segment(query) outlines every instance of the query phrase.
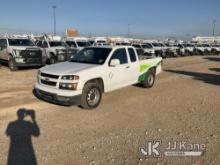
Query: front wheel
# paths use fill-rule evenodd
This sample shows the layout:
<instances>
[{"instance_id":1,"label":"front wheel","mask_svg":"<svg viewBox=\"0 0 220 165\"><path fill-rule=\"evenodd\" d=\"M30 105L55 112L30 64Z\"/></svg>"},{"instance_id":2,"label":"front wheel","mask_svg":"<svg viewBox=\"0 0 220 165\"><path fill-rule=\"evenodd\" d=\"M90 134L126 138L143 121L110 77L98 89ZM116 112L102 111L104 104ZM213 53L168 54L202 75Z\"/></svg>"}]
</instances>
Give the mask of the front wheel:
<instances>
[{"instance_id":1,"label":"front wheel","mask_svg":"<svg viewBox=\"0 0 220 165\"><path fill-rule=\"evenodd\" d=\"M9 58L8 64L9 68L11 71L15 71L18 70L18 66L17 68L15 60L11 55Z\"/></svg>"},{"instance_id":2,"label":"front wheel","mask_svg":"<svg viewBox=\"0 0 220 165\"><path fill-rule=\"evenodd\" d=\"M153 87L155 80L155 69L153 69L149 70L146 74L145 79L142 83L141 81L141 85L145 88L149 88Z\"/></svg>"},{"instance_id":3,"label":"front wheel","mask_svg":"<svg viewBox=\"0 0 220 165\"><path fill-rule=\"evenodd\" d=\"M85 109L93 109L97 107L100 103L102 96L102 91L100 85L96 83L87 83L84 87L82 94L81 101L81 106Z\"/></svg>"},{"instance_id":4,"label":"front wheel","mask_svg":"<svg viewBox=\"0 0 220 165\"><path fill-rule=\"evenodd\" d=\"M56 60L54 56L52 54L49 60L50 65L51 64L55 64L56 62Z\"/></svg>"}]
</instances>

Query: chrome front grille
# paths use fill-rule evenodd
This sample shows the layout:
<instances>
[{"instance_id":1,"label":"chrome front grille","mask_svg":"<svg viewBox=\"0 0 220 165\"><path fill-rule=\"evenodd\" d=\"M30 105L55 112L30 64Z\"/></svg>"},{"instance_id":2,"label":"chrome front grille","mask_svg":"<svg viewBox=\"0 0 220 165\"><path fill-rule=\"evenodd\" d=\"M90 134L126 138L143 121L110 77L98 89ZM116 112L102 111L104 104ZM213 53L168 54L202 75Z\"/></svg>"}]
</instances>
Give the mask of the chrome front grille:
<instances>
[{"instance_id":1,"label":"chrome front grille","mask_svg":"<svg viewBox=\"0 0 220 165\"><path fill-rule=\"evenodd\" d=\"M41 73L40 76L40 82L41 84L53 87L56 87L59 77L58 75L54 75L45 73Z\"/></svg>"}]
</instances>

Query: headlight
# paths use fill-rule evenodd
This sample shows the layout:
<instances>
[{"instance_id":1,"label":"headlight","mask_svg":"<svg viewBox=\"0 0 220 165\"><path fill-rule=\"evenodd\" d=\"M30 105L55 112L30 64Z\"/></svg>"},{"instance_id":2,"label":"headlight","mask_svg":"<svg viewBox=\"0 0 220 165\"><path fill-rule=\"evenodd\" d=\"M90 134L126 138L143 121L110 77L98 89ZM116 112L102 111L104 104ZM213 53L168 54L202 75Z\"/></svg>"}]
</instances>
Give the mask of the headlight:
<instances>
[{"instance_id":1,"label":"headlight","mask_svg":"<svg viewBox=\"0 0 220 165\"><path fill-rule=\"evenodd\" d=\"M76 90L78 85L78 83L60 83L59 86L60 89L71 90Z\"/></svg>"},{"instance_id":2,"label":"headlight","mask_svg":"<svg viewBox=\"0 0 220 165\"><path fill-rule=\"evenodd\" d=\"M63 50L57 49L56 50L57 54L63 54L65 52Z\"/></svg>"},{"instance_id":3,"label":"headlight","mask_svg":"<svg viewBox=\"0 0 220 165\"><path fill-rule=\"evenodd\" d=\"M20 55L21 50L13 50L14 55L17 57L21 56Z\"/></svg>"},{"instance_id":4,"label":"headlight","mask_svg":"<svg viewBox=\"0 0 220 165\"><path fill-rule=\"evenodd\" d=\"M37 76L40 76L41 72L39 69L37 74L39 75Z\"/></svg>"},{"instance_id":5,"label":"headlight","mask_svg":"<svg viewBox=\"0 0 220 165\"><path fill-rule=\"evenodd\" d=\"M37 75L37 82L40 83L40 77L41 73L39 69Z\"/></svg>"},{"instance_id":6,"label":"headlight","mask_svg":"<svg viewBox=\"0 0 220 165\"><path fill-rule=\"evenodd\" d=\"M65 75L64 77L63 75L61 79L64 80L79 80L79 76L73 75Z\"/></svg>"}]
</instances>

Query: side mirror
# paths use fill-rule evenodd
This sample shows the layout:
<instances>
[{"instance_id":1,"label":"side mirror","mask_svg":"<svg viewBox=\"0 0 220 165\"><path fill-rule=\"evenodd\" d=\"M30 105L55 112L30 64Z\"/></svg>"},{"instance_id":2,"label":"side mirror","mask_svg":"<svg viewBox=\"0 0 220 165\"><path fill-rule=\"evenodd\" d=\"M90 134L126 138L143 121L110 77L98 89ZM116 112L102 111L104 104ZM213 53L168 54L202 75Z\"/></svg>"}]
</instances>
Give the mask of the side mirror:
<instances>
[{"instance_id":1,"label":"side mirror","mask_svg":"<svg viewBox=\"0 0 220 165\"><path fill-rule=\"evenodd\" d=\"M110 66L114 66L113 67L120 65L120 60L118 59L112 59L110 62Z\"/></svg>"}]
</instances>

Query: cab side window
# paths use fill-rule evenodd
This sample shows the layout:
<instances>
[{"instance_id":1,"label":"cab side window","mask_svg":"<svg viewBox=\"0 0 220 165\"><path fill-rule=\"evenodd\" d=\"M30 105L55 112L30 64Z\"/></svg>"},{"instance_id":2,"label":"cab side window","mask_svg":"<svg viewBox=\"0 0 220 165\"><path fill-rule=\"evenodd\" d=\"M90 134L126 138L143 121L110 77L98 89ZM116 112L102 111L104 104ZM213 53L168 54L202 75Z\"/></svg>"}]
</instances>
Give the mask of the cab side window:
<instances>
[{"instance_id":1,"label":"cab side window","mask_svg":"<svg viewBox=\"0 0 220 165\"><path fill-rule=\"evenodd\" d=\"M124 64L128 63L128 61L126 51L123 47L122 49L117 49L113 54L110 61L113 59L119 59L121 65Z\"/></svg>"},{"instance_id":2,"label":"cab side window","mask_svg":"<svg viewBox=\"0 0 220 165\"><path fill-rule=\"evenodd\" d=\"M35 44L39 47L42 47L42 41L39 41Z\"/></svg>"},{"instance_id":3,"label":"cab side window","mask_svg":"<svg viewBox=\"0 0 220 165\"><path fill-rule=\"evenodd\" d=\"M43 41L42 47L44 48L48 48L48 45L46 41Z\"/></svg>"}]
</instances>

